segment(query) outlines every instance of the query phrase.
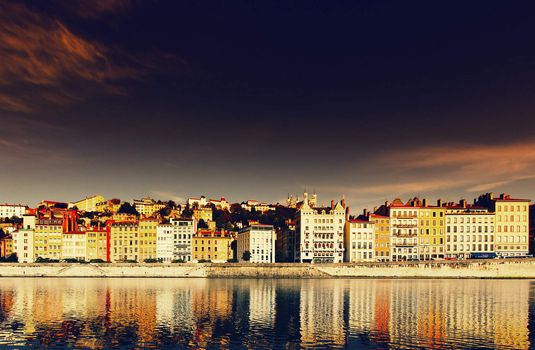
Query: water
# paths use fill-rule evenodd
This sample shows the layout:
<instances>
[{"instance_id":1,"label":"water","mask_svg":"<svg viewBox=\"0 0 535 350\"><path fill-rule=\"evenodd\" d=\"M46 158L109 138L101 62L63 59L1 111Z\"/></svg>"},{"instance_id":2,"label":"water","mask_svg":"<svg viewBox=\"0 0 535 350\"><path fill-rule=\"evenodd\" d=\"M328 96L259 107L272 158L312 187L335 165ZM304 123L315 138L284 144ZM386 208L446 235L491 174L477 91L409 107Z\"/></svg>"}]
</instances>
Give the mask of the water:
<instances>
[{"instance_id":1,"label":"water","mask_svg":"<svg viewBox=\"0 0 535 350\"><path fill-rule=\"evenodd\" d=\"M290 349L303 348L406 349L489 349L528 349L535 340L535 282L523 280L221 280L195 279L30 279L1 278L0 283L0 347L85 348L229 348L250 349L267 348Z\"/></svg>"}]
</instances>

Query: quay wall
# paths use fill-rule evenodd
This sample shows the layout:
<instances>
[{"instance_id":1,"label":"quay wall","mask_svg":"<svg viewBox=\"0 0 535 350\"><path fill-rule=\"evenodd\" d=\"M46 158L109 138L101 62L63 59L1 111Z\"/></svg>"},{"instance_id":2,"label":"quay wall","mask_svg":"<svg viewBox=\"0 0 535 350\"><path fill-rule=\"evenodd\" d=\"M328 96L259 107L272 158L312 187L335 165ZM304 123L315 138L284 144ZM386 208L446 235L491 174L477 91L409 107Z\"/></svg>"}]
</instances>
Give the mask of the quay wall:
<instances>
[{"instance_id":1,"label":"quay wall","mask_svg":"<svg viewBox=\"0 0 535 350\"><path fill-rule=\"evenodd\" d=\"M198 264L70 264L65 263L31 264L0 263L0 277L147 277L180 278L188 277L197 278L518 278L535 279L535 259L495 259L493 260L451 261L368 263L346 264L309 264L287 263L265 264L237 263L215 264L208 263Z\"/></svg>"}]
</instances>

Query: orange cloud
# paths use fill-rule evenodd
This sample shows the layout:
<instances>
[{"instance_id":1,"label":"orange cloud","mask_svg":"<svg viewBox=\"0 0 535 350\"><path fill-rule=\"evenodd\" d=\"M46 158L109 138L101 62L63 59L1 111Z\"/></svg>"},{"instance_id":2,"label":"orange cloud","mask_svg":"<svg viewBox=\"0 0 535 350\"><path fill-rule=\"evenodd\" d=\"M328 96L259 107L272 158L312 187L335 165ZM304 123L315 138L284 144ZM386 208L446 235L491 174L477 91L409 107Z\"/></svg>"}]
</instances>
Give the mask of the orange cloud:
<instances>
[{"instance_id":1,"label":"orange cloud","mask_svg":"<svg viewBox=\"0 0 535 350\"><path fill-rule=\"evenodd\" d=\"M30 112L41 104L61 104L70 103L93 93L124 93L124 88L120 84L126 80L139 80L158 65L158 59L171 57L158 54L153 54L151 59L134 55L122 50L108 47L100 43L81 37L68 28L60 19L37 12L22 3L1 2L0 10L0 91L4 91L0 100L0 108L11 111ZM81 12L88 13L87 7L96 11L109 11L126 6L126 1L82 1L77 3ZM80 81L84 84L75 84Z\"/></svg>"}]
</instances>

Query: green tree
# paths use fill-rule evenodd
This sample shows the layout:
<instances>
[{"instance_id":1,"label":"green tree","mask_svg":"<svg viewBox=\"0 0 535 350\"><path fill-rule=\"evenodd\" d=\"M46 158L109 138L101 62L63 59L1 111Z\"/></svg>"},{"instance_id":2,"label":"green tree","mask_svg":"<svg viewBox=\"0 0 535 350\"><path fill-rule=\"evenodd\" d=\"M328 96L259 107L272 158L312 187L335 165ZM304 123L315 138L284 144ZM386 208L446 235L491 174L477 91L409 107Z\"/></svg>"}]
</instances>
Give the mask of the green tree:
<instances>
[{"instance_id":1,"label":"green tree","mask_svg":"<svg viewBox=\"0 0 535 350\"><path fill-rule=\"evenodd\" d=\"M245 261L250 261L251 257L251 255L250 251L244 251L242 255L242 259Z\"/></svg>"},{"instance_id":2,"label":"green tree","mask_svg":"<svg viewBox=\"0 0 535 350\"><path fill-rule=\"evenodd\" d=\"M208 227L207 223L203 220L205 219L200 219L197 225L199 227L197 228L203 229L207 229Z\"/></svg>"},{"instance_id":3,"label":"green tree","mask_svg":"<svg viewBox=\"0 0 535 350\"><path fill-rule=\"evenodd\" d=\"M138 212L130 203L126 202L122 204L118 211L118 213L121 213L134 215L139 216L139 214Z\"/></svg>"}]
</instances>

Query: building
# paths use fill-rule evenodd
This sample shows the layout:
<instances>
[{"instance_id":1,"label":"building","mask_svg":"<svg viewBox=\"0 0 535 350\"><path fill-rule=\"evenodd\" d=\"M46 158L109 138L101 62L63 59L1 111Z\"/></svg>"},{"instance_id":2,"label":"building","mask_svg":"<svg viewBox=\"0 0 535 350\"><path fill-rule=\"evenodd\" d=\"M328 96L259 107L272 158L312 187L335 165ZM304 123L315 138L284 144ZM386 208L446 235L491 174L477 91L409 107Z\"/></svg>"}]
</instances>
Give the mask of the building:
<instances>
[{"instance_id":1,"label":"building","mask_svg":"<svg viewBox=\"0 0 535 350\"><path fill-rule=\"evenodd\" d=\"M100 195L95 195L90 197L86 197L86 198L69 204L69 207L72 208L77 207L78 211L85 212L96 212L97 210L97 205L102 202L104 202L104 197Z\"/></svg>"},{"instance_id":2,"label":"building","mask_svg":"<svg viewBox=\"0 0 535 350\"><path fill-rule=\"evenodd\" d=\"M108 255L109 249L107 237L107 232L106 228L96 227L92 227L87 230L85 235L86 237L86 244L87 250L86 259L89 261L99 259L104 261L108 261Z\"/></svg>"},{"instance_id":3,"label":"building","mask_svg":"<svg viewBox=\"0 0 535 350\"><path fill-rule=\"evenodd\" d=\"M445 206L446 232L445 258L465 259L472 258L474 253L495 253L495 217L494 213L489 213L487 208L469 205L463 200L458 204L449 204Z\"/></svg>"},{"instance_id":4,"label":"building","mask_svg":"<svg viewBox=\"0 0 535 350\"><path fill-rule=\"evenodd\" d=\"M375 246L374 225L372 221L360 219L351 219L345 222L344 237L344 262L350 262L375 261Z\"/></svg>"},{"instance_id":5,"label":"building","mask_svg":"<svg viewBox=\"0 0 535 350\"><path fill-rule=\"evenodd\" d=\"M241 203L241 207L245 210L248 211L252 211L253 209L257 212L260 213L264 213L270 211L275 211L275 207L270 205L270 204L262 202L259 202L255 200L248 200L248 201Z\"/></svg>"},{"instance_id":6,"label":"building","mask_svg":"<svg viewBox=\"0 0 535 350\"><path fill-rule=\"evenodd\" d=\"M139 226L137 221L121 221L110 223L110 261L112 262L139 261Z\"/></svg>"},{"instance_id":7,"label":"building","mask_svg":"<svg viewBox=\"0 0 535 350\"><path fill-rule=\"evenodd\" d=\"M285 227L276 231L277 238L275 243L276 247L276 262L295 262L296 240L295 221L289 221Z\"/></svg>"},{"instance_id":8,"label":"building","mask_svg":"<svg viewBox=\"0 0 535 350\"><path fill-rule=\"evenodd\" d=\"M34 229L20 229L15 231L14 231L12 235L13 239L13 252L17 254L19 264L20 263L31 263L35 261L34 246Z\"/></svg>"},{"instance_id":9,"label":"building","mask_svg":"<svg viewBox=\"0 0 535 350\"><path fill-rule=\"evenodd\" d=\"M373 224L375 240L375 261L390 261L391 257L390 256L391 247L390 246L390 217L381 215L373 213L369 215L369 219Z\"/></svg>"},{"instance_id":10,"label":"building","mask_svg":"<svg viewBox=\"0 0 535 350\"><path fill-rule=\"evenodd\" d=\"M195 220L186 218L171 218L170 223L173 228L173 259L178 261L191 262L192 260L192 239L197 229Z\"/></svg>"},{"instance_id":11,"label":"building","mask_svg":"<svg viewBox=\"0 0 535 350\"><path fill-rule=\"evenodd\" d=\"M211 220L212 222L213 214L212 207L198 207L193 209L193 216L196 220L198 222L201 220L208 224Z\"/></svg>"},{"instance_id":12,"label":"building","mask_svg":"<svg viewBox=\"0 0 535 350\"><path fill-rule=\"evenodd\" d=\"M418 211L419 219L419 233L418 237L419 249L419 260L444 259L445 227L445 209L440 206L430 206L425 198L422 201L418 203L420 206Z\"/></svg>"},{"instance_id":13,"label":"building","mask_svg":"<svg viewBox=\"0 0 535 350\"><path fill-rule=\"evenodd\" d=\"M475 204L486 207L491 211L495 213L495 245L496 253L500 256L524 256L528 254L529 250L528 244L529 236L529 216L528 211L530 200L524 199L513 198L508 194L501 194L499 197L495 198L493 193L489 193L479 196Z\"/></svg>"},{"instance_id":14,"label":"building","mask_svg":"<svg viewBox=\"0 0 535 350\"><path fill-rule=\"evenodd\" d=\"M0 204L0 219L13 217L13 216L21 218L26 212L27 207L23 205L19 204Z\"/></svg>"},{"instance_id":15,"label":"building","mask_svg":"<svg viewBox=\"0 0 535 350\"><path fill-rule=\"evenodd\" d=\"M190 207L194 207L201 208L206 206L209 204L213 204L217 209L222 210L230 210L230 208L231 204L223 197L222 197L218 200L214 199L210 199L208 200L204 195L199 198L188 198L188 202L187 202Z\"/></svg>"},{"instance_id":16,"label":"building","mask_svg":"<svg viewBox=\"0 0 535 350\"><path fill-rule=\"evenodd\" d=\"M120 199L113 199L109 200L105 200L100 202L96 204L96 211L101 213L108 212L113 214L117 212L120 208L122 203Z\"/></svg>"},{"instance_id":17,"label":"building","mask_svg":"<svg viewBox=\"0 0 535 350\"><path fill-rule=\"evenodd\" d=\"M312 208L309 203L306 195L300 208L296 214L296 250L295 257L297 262L318 263L338 263L343 261L344 253L344 243L343 241L345 221L345 204L343 200L335 205L331 200L331 208Z\"/></svg>"},{"instance_id":18,"label":"building","mask_svg":"<svg viewBox=\"0 0 535 350\"><path fill-rule=\"evenodd\" d=\"M147 259L157 259L157 227L159 223L158 219L150 218L144 219L139 219L139 262L143 262Z\"/></svg>"},{"instance_id":19,"label":"building","mask_svg":"<svg viewBox=\"0 0 535 350\"><path fill-rule=\"evenodd\" d=\"M84 261L87 259L87 250L86 231L79 231L75 232L64 233L62 237L61 248L61 259L74 259Z\"/></svg>"},{"instance_id":20,"label":"building","mask_svg":"<svg viewBox=\"0 0 535 350\"><path fill-rule=\"evenodd\" d=\"M144 198L140 200L133 199L133 205L140 215L145 217L149 217L158 212L162 209L165 208L166 204L160 202L156 202L156 201L150 198Z\"/></svg>"},{"instance_id":21,"label":"building","mask_svg":"<svg viewBox=\"0 0 535 350\"><path fill-rule=\"evenodd\" d=\"M38 257L56 260L60 260L62 257L62 242L64 230L64 222L63 218L57 218L53 216L52 218L42 219L37 219L35 226L34 238L33 242L34 246L34 258L37 259Z\"/></svg>"},{"instance_id":22,"label":"building","mask_svg":"<svg viewBox=\"0 0 535 350\"><path fill-rule=\"evenodd\" d=\"M6 235L0 239L0 258L4 258L8 257L14 253L13 242L13 240L12 235Z\"/></svg>"},{"instance_id":23,"label":"building","mask_svg":"<svg viewBox=\"0 0 535 350\"><path fill-rule=\"evenodd\" d=\"M275 263L275 243L276 237L273 225L252 224L239 232L237 236L237 259L244 262L243 255L247 250L250 254L249 262L254 263Z\"/></svg>"},{"instance_id":24,"label":"building","mask_svg":"<svg viewBox=\"0 0 535 350\"><path fill-rule=\"evenodd\" d=\"M199 229L192 239L192 261L196 262L201 261L222 262L226 262L232 258L232 253L231 244L233 239L228 232L220 231L205 230Z\"/></svg>"},{"instance_id":25,"label":"building","mask_svg":"<svg viewBox=\"0 0 535 350\"><path fill-rule=\"evenodd\" d=\"M390 236L391 240L390 244L391 248L391 253L390 253L392 261L396 261L417 260L419 256L418 251L418 208L413 206L409 203L405 204L399 199L395 199L392 203L387 205L390 215Z\"/></svg>"},{"instance_id":26,"label":"building","mask_svg":"<svg viewBox=\"0 0 535 350\"><path fill-rule=\"evenodd\" d=\"M156 256L157 260L164 263L171 263L174 259L173 251L174 245L174 229L173 225L169 224L161 224L157 226Z\"/></svg>"}]
</instances>

